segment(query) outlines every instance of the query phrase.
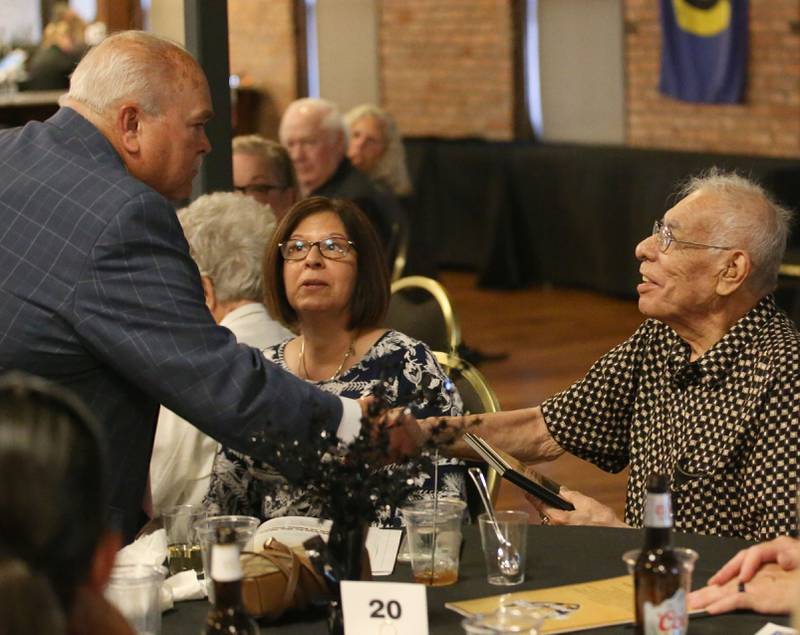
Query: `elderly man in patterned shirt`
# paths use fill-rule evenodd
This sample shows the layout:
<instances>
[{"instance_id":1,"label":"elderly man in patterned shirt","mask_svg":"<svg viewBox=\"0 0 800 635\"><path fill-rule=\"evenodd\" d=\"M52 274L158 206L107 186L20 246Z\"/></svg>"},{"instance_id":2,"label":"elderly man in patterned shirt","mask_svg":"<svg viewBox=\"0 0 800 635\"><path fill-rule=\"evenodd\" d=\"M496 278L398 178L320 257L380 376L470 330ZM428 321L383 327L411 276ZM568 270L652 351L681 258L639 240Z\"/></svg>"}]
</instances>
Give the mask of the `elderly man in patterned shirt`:
<instances>
[{"instance_id":1,"label":"elderly man in patterned shirt","mask_svg":"<svg viewBox=\"0 0 800 635\"><path fill-rule=\"evenodd\" d=\"M688 182L678 203L654 224L653 233L635 248L642 278L638 287L640 311L648 318L631 337L598 360L583 379L534 408L482 416L482 423L474 430L492 443L528 462L552 460L567 451L613 473L630 466L624 524L611 509L577 492L562 490L563 496L574 504L575 512L560 511L533 499L546 524L642 525L646 478L654 472L671 475L675 525L678 530L764 540L795 530L797 525L795 505L800 457L800 334L771 297L785 248L791 213L774 202L761 187L742 177L713 170Z\"/></svg>"}]
</instances>

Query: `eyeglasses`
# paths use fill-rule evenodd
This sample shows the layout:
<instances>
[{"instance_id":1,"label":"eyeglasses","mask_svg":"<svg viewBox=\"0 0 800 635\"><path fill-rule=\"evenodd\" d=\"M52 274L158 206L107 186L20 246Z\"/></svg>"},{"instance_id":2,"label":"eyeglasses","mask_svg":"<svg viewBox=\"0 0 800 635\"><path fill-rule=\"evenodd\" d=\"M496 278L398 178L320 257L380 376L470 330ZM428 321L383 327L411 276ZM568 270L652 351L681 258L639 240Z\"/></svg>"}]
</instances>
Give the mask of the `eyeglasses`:
<instances>
[{"instance_id":1,"label":"eyeglasses","mask_svg":"<svg viewBox=\"0 0 800 635\"><path fill-rule=\"evenodd\" d=\"M334 260L339 260L345 258L355 246L353 242L343 238L337 238L333 237L315 241L309 241L298 239L294 239L278 245L282 256L286 260L304 260L315 246L317 246L321 255L326 258Z\"/></svg>"},{"instance_id":2,"label":"eyeglasses","mask_svg":"<svg viewBox=\"0 0 800 635\"><path fill-rule=\"evenodd\" d=\"M672 243L681 244L697 248L703 248L729 250L733 247L720 246L693 242L682 240L675 238L670 227L661 220L656 220L653 226L652 235L656 237L656 241L661 252L666 253Z\"/></svg>"},{"instance_id":3,"label":"eyeglasses","mask_svg":"<svg viewBox=\"0 0 800 635\"><path fill-rule=\"evenodd\" d=\"M268 194L272 190L281 190L286 189L286 186L273 184L260 184L256 183L243 186L234 186L233 189L236 192L242 193L246 195L259 194Z\"/></svg>"}]
</instances>

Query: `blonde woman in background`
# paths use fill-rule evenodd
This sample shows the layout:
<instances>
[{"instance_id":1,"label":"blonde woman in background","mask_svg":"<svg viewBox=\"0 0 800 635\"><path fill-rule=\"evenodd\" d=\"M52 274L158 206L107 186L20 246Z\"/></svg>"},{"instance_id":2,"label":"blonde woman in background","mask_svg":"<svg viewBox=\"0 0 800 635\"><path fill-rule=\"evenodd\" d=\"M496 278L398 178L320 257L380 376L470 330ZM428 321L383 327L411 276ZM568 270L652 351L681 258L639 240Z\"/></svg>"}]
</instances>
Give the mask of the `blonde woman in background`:
<instances>
[{"instance_id":1,"label":"blonde woman in background","mask_svg":"<svg viewBox=\"0 0 800 635\"><path fill-rule=\"evenodd\" d=\"M398 197L408 197L411 193L412 189L405 161L405 153L401 137L393 119L386 111L372 104L363 104L352 109L345 116L345 122L348 130L349 140L347 156L357 169L369 176L372 181L385 187Z\"/></svg>"}]
</instances>

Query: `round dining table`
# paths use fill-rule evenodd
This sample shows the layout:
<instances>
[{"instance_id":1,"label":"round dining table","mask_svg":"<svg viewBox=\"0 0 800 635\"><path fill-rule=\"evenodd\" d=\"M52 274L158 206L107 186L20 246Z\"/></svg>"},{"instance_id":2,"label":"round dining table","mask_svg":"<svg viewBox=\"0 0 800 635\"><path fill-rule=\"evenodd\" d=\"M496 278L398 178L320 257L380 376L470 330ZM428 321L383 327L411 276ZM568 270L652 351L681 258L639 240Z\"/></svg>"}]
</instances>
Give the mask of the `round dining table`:
<instances>
[{"instance_id":1,"label":"round dining table","mask_svg":"<svg viewBox=\"0 0 800 635\"><path fill-rule=\"evenodd\" d=\"M464 526L464 541L458 581L455 585L427 589L428 620L430 635L462 635L462 616L445 607L445 603L478 598L510 592L538 589L624 575L626 569L621 557L626 550L641 547L644 530L589 527L559 527L531 525L528 532L526 580L513 588L488 585L478 529L474 526ZM692 548L699 553L693 577L693 588L698 588L725 562L739 550L751 544L738 539L677 533L673 536L675 545ZM689 631L693 635L752 635L768 622L788 625L789 617L760 615L750 612L737 612L719 616L697 615L691 617ZM163 615L162 635L197 635L202 629L209 606L205 600L176 603L176 607ZM277 623L261 624L261 632L270 635L327 635L326 624L322 613L305 611L299 614L287 614ZM391 576L375 578L376 581L413 582L409 564L398 562ZM606 635L631 635L633 630L630 624L582 631Z\"/></svg>"}]
</instances>

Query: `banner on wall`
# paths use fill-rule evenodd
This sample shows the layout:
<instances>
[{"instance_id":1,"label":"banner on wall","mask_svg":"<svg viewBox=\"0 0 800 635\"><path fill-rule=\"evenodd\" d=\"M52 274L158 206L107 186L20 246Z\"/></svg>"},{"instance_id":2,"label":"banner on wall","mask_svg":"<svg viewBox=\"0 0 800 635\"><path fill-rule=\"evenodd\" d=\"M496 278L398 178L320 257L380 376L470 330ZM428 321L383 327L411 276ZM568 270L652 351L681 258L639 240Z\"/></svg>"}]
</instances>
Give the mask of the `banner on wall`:
<instances>
[{"instance_id":1,"label":"banner on wall","mask_svg":"<svg viewBox=\"0 0 800 635\"><path fill-rule=\"evenodd\" d=\"M736 103L742 100L746 76L748 0L661 0L662 50L660 81L661 92L672 97L686 101L713 103Z\"/></svg>"}]
</instances>

